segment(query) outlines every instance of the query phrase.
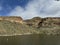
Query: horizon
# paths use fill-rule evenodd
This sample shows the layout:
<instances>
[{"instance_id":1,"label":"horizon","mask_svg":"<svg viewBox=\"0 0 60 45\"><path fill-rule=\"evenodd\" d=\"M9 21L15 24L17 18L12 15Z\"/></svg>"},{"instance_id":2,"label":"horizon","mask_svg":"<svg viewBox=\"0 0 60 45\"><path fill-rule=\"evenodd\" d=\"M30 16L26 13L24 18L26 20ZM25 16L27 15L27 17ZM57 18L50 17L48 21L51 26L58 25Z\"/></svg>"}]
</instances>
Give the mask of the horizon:
<instances>
[{"instance_id":1,"label":"horizon","mask_svg":"<svg viewBox=\"0 0 60 45\"><path fill-rule=\"evenodd\" d=\"M13 16L0 16L1 17L20 17L24 20L31 19L36 17L45 18L60 18L60 17L56 16L58 17L52 17L54 16L50 17L52 16L46 17L48 16L44 17L36 16L30 18L26 18L26 19L20 16L15 16L11 15Z\"/></svg>"}]
</instances>

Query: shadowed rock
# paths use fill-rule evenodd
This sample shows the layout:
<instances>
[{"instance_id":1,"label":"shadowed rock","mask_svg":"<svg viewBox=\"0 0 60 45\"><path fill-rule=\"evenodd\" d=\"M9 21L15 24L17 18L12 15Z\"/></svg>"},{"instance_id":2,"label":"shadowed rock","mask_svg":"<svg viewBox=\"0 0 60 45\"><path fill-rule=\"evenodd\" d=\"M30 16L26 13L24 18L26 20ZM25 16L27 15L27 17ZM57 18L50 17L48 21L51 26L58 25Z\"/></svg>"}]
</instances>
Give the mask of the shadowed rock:
<instances>
[{"instance_id":1,"label":"shadowed rock","mask_svg":"<svg viewBox=\"0 0 60 45\"><path fill-rule=\"evenodd\" d=\"M41 22L41 18L39 17L35 17L31 19L24 20L25 23L26 21L26 25L34 27L38 27L38 23Z\"/></svg>"},{"instance_id":2,"label":"shadowed rock","mask_svg":"<svg viewBox=\"0 0 60 45\"><path fill-rule=\"evenodd\" d=\"M45 18L35 17L34 18L27 20L25 20L26 24L29 26L38 27L36 28L44 27L48 26L46 27L51 26L60 26L60 17L49 17Z\"/></svg>"}]
</instances>

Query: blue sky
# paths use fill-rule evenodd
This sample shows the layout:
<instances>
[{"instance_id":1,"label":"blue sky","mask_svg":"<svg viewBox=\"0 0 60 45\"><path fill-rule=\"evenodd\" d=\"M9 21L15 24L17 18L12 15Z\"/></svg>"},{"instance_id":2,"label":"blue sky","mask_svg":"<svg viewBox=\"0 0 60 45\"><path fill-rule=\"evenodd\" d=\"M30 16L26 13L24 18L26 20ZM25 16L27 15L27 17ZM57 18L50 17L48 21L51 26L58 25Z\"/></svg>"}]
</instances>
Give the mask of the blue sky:
<instances>
[{"instance_id":1,"label":"blue sky","mask_svg":"<svg viewBox=\"0 0 60 45\"><path fill-rule=\"evenodd\" d=\"M24 19L32 18L36 16L45 17L60 17L60 1L52 0L0 0L0 16L20 16Z\"/></svg>"},{"instance_id":2,"label":"blue sky","mask_svg":"<svg viewBox=\"0 0 60 45\"><path fill-rule=\"evenodd\" d=\"M0 15L4 16L5 15L6 15L13 9L17 6L21 6L22 8L26 7L24 6L28 4L27 3L31 0L0 0Z\"/></svg>"}]
</instances>

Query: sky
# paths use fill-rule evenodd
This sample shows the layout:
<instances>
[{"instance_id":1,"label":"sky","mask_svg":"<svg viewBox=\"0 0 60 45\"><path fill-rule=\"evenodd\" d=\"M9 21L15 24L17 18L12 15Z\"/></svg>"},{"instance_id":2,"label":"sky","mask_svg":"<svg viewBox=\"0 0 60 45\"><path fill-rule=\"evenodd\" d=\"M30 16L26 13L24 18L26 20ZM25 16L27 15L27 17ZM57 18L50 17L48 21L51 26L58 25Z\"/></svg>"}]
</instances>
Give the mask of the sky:
<instances>
[{"instance_id":1,"label":"sky","mask_svg":"<svg viewBox=\"0 0 60 45\"><path fill-rule=\"evenodd\" d=\"M20 16L24 19L29 19L35 17L60 17L60 0L59 1L55 0L0 0L0 16Z\"/></svg>"}]
</instances>

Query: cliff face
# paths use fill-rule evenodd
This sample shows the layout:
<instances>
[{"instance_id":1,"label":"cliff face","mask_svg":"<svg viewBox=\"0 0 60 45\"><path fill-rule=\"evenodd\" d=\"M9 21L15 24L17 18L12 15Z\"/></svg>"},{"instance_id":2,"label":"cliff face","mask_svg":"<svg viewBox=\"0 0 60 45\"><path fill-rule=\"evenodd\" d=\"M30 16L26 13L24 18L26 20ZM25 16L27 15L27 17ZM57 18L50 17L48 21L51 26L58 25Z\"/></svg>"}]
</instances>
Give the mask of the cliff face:
<instances>
[{"instance_id":1,"label":"cliff face","mask_svg":"<svg viewBox=\"0 0 60 45\"><path fill-rule=\"evenodd\" d=\"M29 34L38 34L36 33L40 34L39 33L49 34L53 33L51 34L57 34L55 33L59 34L58 33L60 34L60 17L49 17L45 18L35 17L31 19L24 20L20 17L12 16L8 17L0 17L0 35L17 35L22 34L20 35Z\"/></svg>"},{"instance_id":2,"label":"cliff face","mask_svg":"<svg viewBox=\"0 0 60 45\"><path fill-rule=\"evenodd\" d=\"M29 26L36 27L41 27L44 26L42 27L46 26L44 27L49 26L60 26L60 17L47 17L47 18L35 17L31 19L24 20L20 17L16 16L5 16L7 17L0 16L0 21L3 20L10 21L11 22L15 22L23 24L23 23Z\"/></svg>"},{"instance_id":3,"label":"cliff face","mask_svg":"<svg viewBox=\"0 0 60 45\"><path fill-rule=\"evenodd\" d=\"M25 20L26 24L30 26L36 27L40 28L38 27L42 27L53 26L60 26L60 17L49 17L45 18L35 17L34 18L27 20Z\"/></svg>"},{"instance_id":4,"label":"cliff face","mask_svg":"<svg viewBox=\"0 0 60 45\"><path fill-rule=\"evenodd\" d=\"M38 23L42 21L42 18L38 17L33 17L35 18L24 20L24 21L26 25L34 27L38 27Z\"/></svg>"},{"instance_id":5,"label":"cliff face","mask_svg":"<svg viewBox=\"0 0 60 45\"><path fill-rule=\"evenodd\" d=\"M60 20L59 22L60 18L58 17L47 17L49 18L45 18L45 20L43 22L44 26L50 26L48 25L53 26L59 26L60 24Z\"/></svg>"},{"instance_id":6,"label":"cliff face","mask_svg":"<svg viewBox=\"0 0 60 45\"><path fill-rule=\"evenodd\" d=\"M13 16L11 17L0 17L0 36L6 36L19 35L25 35L34 33L36 32L31 29L30 28L30 27L24 24L23 23L23 19L21 17L17 17Z\"/></svg>"},{"instance_id":7,"label":"cliff face","mask_svg":"<svg viewBox=\"0 0 60 45\"><path fill-rule=\"evenodd\" d=\"M4 17L2 16L1 15L0 20L4 20L8 21L13 22L23 23L23 19L21 17L13 16L8 16Z\"/></svg>"}]
</instances>

